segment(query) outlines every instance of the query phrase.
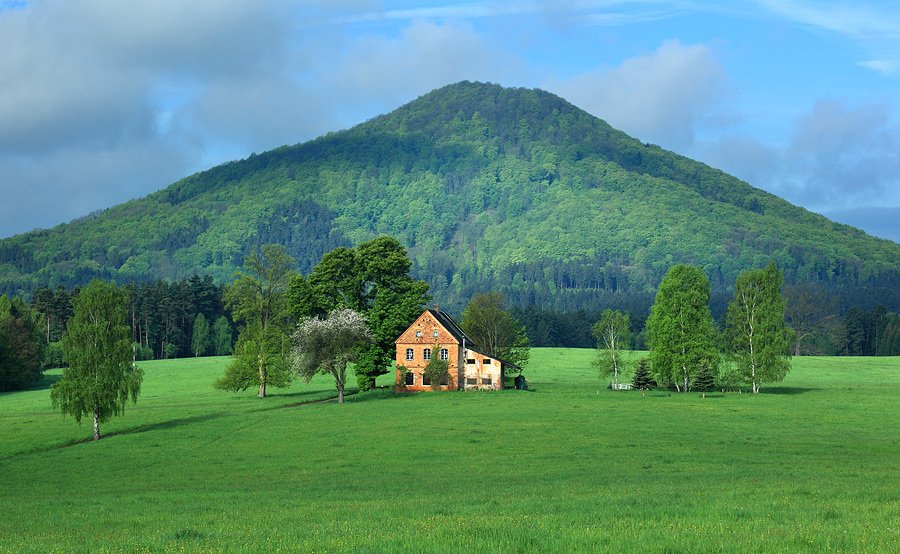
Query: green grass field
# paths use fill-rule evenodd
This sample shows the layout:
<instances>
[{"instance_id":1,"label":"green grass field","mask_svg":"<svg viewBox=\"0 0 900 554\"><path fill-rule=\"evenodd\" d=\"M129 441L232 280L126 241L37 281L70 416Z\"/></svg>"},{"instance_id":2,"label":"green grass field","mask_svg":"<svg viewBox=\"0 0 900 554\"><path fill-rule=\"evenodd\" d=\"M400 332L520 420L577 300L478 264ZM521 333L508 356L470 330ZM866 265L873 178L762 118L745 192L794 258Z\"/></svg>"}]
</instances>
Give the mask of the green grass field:
<instances>
[{"instance_id":1,"label":"green grass field","mask_svg":"<svg viewBox=\"0 0 900 554\"><path fill-rule=\"evenodd\" d=\"M145 378L139 403L101 428L106 438L90 442L90 422L79 425L51 410L46 378L44 388L0 395L0 550L13 552L80 551L425 551L562 552L567 551L900 552L900 358L795 358L788 380L759 394L675 394L608 391L591 368L592 350L534 349L527 374L533 391L395 394L386 389L349 397L346 404L306 403L333 395L333 384L324 378L279 391L266 400L217 391L210 386L227 361L213 358L143 363Z\"/></svg>"}]
</instances>

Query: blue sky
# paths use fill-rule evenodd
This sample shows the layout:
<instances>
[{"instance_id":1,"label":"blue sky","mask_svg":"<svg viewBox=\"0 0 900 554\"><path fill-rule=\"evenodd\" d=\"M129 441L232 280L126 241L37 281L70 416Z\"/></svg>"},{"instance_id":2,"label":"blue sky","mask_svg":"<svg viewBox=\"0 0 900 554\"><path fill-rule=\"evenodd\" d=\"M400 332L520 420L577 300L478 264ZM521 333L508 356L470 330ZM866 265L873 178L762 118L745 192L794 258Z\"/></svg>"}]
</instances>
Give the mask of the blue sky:
<instances>
[{"instance_id":1,"label":"blue sky","mask_svg":"<svg viewBox=\"0 0 900 554\"><path fill-rule=\"evenodd\" d=\"M448 1L443 2L175 0L124 2L112 0L0 1L0 185L6 202L0 203L0 237L46 227L153 192L195 171L285 144L295 144L363 121L446 84L466 79L548 89L636 137L713 165L804 207L900 243L900 5L893 1L776 0L704 2L688 0Z\"/></svg>"}]
</instances>

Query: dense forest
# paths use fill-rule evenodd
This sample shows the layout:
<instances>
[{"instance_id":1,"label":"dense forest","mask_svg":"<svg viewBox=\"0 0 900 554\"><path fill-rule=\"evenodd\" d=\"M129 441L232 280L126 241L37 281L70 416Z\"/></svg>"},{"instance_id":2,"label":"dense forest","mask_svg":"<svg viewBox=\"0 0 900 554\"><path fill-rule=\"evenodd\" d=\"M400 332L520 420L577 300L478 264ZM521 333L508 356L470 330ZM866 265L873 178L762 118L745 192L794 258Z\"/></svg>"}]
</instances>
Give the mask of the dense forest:
<instances>
[{"instance_id":1,"label":"dense forest","mask_svg":"<svg viewBox=\"0 0 900 554\"><path fill-rule=\"evenodd\" d=\"M35 231L0 241L0 292L27 295L41 287L70 289L95 277L123 283L186 279L197 273L226 284L254 246L265 243L283 244L305 274L327 252L338 246L354 246L383 233L397 238L410 251L414 276L427 280L433 298L457 314L474 293L496 289L527 314L591 314L610 306L645 316L656 288L668 268L679 262L697 265L709 276L713 292L713 314L719 318L738 272L776 261L789 284L813 283L836 301L836 317L850 309L900 311L900 246L806 211L713 168L634 139L554 95L541 91L465 82L438 89L384 116L303 144L283 147L192 175L156 193L52 229ZM184 353L184 338L145 328L139 335L157 356L168 343ZM538 338L546 335L537 324L530 326Z\"/></svg>"}]
</instances>

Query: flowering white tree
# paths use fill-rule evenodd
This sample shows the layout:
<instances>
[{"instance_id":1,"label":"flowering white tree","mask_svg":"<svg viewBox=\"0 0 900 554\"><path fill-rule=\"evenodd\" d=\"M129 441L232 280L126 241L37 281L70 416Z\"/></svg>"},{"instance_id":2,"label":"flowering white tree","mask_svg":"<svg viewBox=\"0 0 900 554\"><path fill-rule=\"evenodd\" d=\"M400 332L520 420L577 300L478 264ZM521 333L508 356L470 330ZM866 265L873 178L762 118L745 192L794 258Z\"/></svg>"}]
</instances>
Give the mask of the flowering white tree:
<instances>
[{"instance_id":1,"label":"flowering white tree","mask_svg":"<svg viewBox=\"0 0 900 554\"><path fill-rule=\"evenodd\" d=\"M346 379L346 368L349 363L357 360L364 346L372 341L365 318L356 311L349 309L340 309L330 312L325 319L313 318L302 321L293 336L294 342L292 361L294 370L307 382L317 373L333 375L338 393L338 402L343 404L344 390Z\"/></svg>"}]
</instances>

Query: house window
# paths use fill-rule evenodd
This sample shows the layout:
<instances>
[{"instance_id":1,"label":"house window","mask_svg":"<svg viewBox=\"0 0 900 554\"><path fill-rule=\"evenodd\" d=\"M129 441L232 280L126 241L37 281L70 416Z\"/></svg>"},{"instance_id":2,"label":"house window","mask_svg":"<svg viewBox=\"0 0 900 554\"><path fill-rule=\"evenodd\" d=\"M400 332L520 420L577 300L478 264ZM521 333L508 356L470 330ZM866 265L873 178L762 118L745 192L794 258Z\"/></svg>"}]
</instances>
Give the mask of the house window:
<instances>
[{"instance_id":1,"label":"house window","mask_svg":"<svg viewBox=\"0 0 900 554\"><path fill-rule=\"evenodd\" d=\"M482 384L485 385L491 385L492 383L492 378L489 376L483 376L482 379Z\"/></svg>"},{"instance_id":2,"label":"house window","mask_svg":"<svg viewBox=\"0 0 900 554\"><path fill-rule=\"evenodd\" d=\"M469 385L477 385L478 383L477 377L467 377L466 380L466 384Z\"/></svg>"},{"instance_id":3,"label":"house window","mask_svg":"<svg viewBox=\"0 0 900 554\"><path fill-rule=\"evenodd\" d=\"M410 361L414 360L414 356L413 349L411 348L407 348L406 351L406 361Z\"/></svg>"},{"instance_id":4,"label":"house window","mask_svg":"<svg viewBox=\"0 0 900 554\"><path fill-rule=\"evenodd\" d=\"M431 349L427 348L423 350L423 359L426 360L430 360L431 358Z\"/></svg>"},{"instance_id":5,"label":"house window","mask_svg":"<svg viewBox=\"0 0 900 554\"><path fill-rule=\"evenodd\" d=\"M425 374L423 372L422 377L422 384L426 386L430 386L431 385L431 381L429 377Z\"/></svg>"},{"instance_id":6,"label":"house window","mask_svg":"<svg viewBox=\"0 0 900 554\"><path fill-rule=\"evenodd\" d=\"M474 359L468 359L467 358L466 363L470 365L474 365L476 362L476 360Z\"/></svg>"},{"instance_id":7,"label":"house window","mask_svg":"<svg viewBox=\"0 0 900 554\"><path fill-rule=\"evenodd\" d=\"M433 333L433 337L437 338L439 335L439 334L438 330L434 330Z\"/></svg>"},{"instance_id":8,"label":"house window","mask_svg":"<svg viewBox=\"0 0 900 554\"><path fill-rule=\"evenodd\" d=\"M443 386L449 386L449 377L448 375L444 375L441 380L440 384Z\"/></svg>"},{"instance_id":9,"label":"house window","mask_svg":"<svg viewBox=\"0 0 900 554\"><path fill-rule=\"evenodd\" d=\"M440 360L444 361L449 360L449 353L447 349L441 349L440 352Z\"/></svg>"},{"instance_id":10,"label":"house window","mask_svg":"<svg viewBox=\"0 0 900 554\"><path fill-rule=\"evenodd\" d=\"M415 385L415 374L411 372L407 372L405 375L405 385L410 386Z\"/></svg>"},{"instance_id":11,"label":"house window","mask_svg":"<svg viewBox=\"0 0 900 554\"><path fill-rule=\"evenodd\" d=\"M417 338L422 336L422 331L416 331L415 335Z\"/></svg>"},{"instance_id":12,"label":"house window","mask_svg":"<svg viewBox=\"0 0 900 554\"><path fill-rule=\"evenodd\" d=\"M492 364L491 359L484 359L483 362L483 364L488 365Z\"/></svg>"}]
</instances>

